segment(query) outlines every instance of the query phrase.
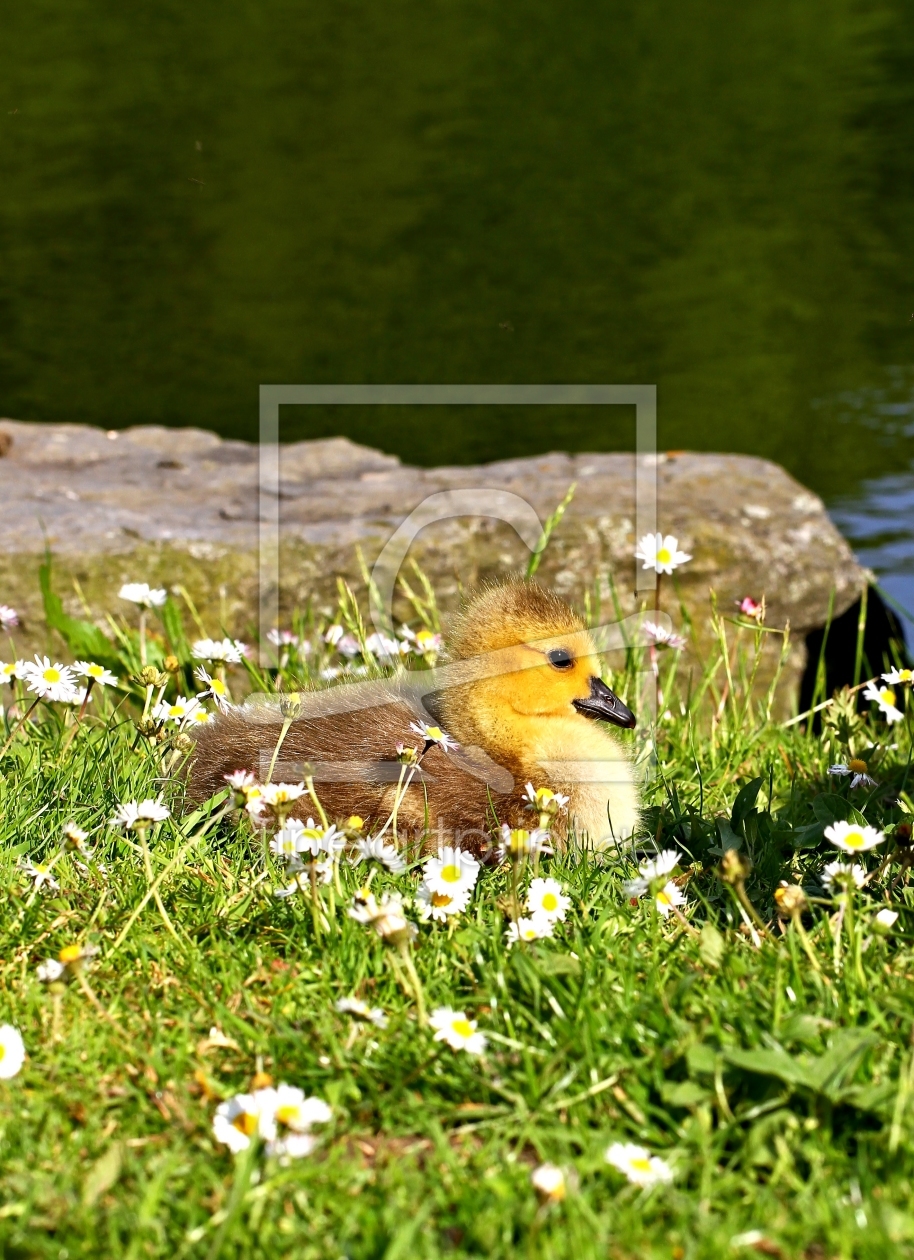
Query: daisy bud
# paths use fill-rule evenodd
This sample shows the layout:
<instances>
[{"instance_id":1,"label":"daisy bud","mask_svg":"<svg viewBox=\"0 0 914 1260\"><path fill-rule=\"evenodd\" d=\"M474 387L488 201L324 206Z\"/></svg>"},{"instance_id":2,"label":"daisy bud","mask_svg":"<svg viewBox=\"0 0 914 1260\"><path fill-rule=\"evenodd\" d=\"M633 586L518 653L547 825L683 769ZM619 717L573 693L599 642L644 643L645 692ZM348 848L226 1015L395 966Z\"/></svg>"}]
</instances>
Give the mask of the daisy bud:
<instances>
[{"instance_id":1,"label":"daisy bud","mask_svg":"<svg viewBox=\"0 0 914 1260\"><path fill-rule=\"evenodd\" d=\"M892 929L898 917L898 912L892 910L888 908L882 908L874 917L872 926L875 931L882 935L888 934Z\"/></svg>"},{"instance_id":2,"label":"daisy bud","mask_svg":"<svg viewBox=\"0 0 914 1260\"><path fill-rule=\"evenodd\" d=\"M780 918L792 917L804 913L808 906L807 898L802 888L796 885L789 885L784 881L775 891L774 898Z\"/></svg>"},{"instance_id":3,"label":"daisy bud","mask_svg":"<svg viewBox=\"0 0 914 1260\"><path fill-rule=\"evenodd\" d=\"M302 711L302 697L300 693L294 692L281 695L279 699L279 704L280 712L284 719L293 720L297 719L300 715Z\"/></svg>"},{"instance_id":4,"label":"daisy bud","mask_svg":"<svg viewBox=\"0 0 914 1260\"><path fill-rule=\"evenodd\" d=\"M180 669L180 663L177 657L173 655L167 655L163 663L163 667L165 671L171 674L177 674Z\"/></svg>"},{"instance_id":5,"label":"daisy bud","mask_svg":"<svg viewBox=\"0 0 914 1260\"><path fill-rule=\"evenodd\" d=\"M274 1079L269 1073L262 1071L257 1071L252 1079L251 1092L272 1087L274 1083Z\"/></svg>"},{"instance_id":6,"label":"daisy bud","mask_svg":"<svg viewBox=\"0 0 914 1260\"><path fill-rule=\"evenodd\" d=\"M751 870L751 861L735 849L728 849L722 856L718 869L719 876L724 883L735 885L744 882Z\"/></svg>"},{"instance_id":7,"label":"daisy bud","mask_svg":"<svg viewBox=\"0 0 914 1260\"><path fill-rule=\"evenodd\" d=\"M176 749L183 752L189 752L195 747L194 740L190 736L183 732L179 732L174 738L173 743Z\"/></svg>"},{"instance_id":8,"label":"daisy bud","mask_svg":"<svg viewBox=\"0 0 914 1260\"><path fill-rule=\"evenodd\" d=\"M153 666L144 666L136 676L134 680L144 686L150 687L158 685L163 685L167 678L160 683L159 681L160 675L158 670Z\"/></svg>"}]
</instances>

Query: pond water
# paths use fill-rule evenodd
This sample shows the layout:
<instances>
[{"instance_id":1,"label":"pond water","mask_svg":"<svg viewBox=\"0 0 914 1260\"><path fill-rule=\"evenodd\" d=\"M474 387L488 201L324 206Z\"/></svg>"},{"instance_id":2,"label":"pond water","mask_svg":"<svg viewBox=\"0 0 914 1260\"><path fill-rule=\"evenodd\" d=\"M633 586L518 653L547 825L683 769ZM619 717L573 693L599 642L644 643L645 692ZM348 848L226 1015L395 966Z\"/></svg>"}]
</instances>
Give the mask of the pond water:
<instances>
[{"instance_id":1,"label":"pond water","mask_svg":"<svg viewBox=\"0 0 914 1260\"><path fill-rule=\"evenodd\" d=\"M260 382L646 382L658 384L662 446L749 451L778 460L823 496L890 591L911 606L912 559L910 366L914 356L914 8L903 0L761 0L743 7L712 0L504 0L404 0L392 7L361 0L251 0L124 6L109 0L42 0L9 9L0 56L0 413L26 419L209 426L229 435L255 437ZM291 411L282 418L287 438L342 432L420 463L467 462L551 449L619 449L631 443L630 415L510 411Z\"/></svg>"}]
</instances>

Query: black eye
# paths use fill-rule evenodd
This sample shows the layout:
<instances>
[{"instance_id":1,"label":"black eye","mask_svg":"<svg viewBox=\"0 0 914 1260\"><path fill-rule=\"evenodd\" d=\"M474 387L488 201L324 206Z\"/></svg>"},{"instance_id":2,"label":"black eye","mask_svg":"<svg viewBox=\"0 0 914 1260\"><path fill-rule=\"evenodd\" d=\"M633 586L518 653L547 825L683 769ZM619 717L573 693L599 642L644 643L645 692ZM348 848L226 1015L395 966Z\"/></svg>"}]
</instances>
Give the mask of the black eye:
<instances>
[{"instance_id":1,"label":"black eye","mask_svg":"<svg viewBox=\"0 0 914 1260\"><path fill-rule=\"evenodd\" d=\"M563 670L571 668L574 663L574 659L568 649L558 648L549 651L546 655L549 661L555 668Z\"/></svg>"}]
</instances>

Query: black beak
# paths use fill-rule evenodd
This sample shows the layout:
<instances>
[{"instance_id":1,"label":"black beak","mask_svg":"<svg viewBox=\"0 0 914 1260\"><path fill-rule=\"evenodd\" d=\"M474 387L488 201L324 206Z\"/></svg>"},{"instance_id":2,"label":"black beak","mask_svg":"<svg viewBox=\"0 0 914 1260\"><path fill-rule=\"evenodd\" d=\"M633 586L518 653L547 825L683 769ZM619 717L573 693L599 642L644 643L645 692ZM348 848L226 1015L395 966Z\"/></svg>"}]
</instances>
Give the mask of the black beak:
<instances>
[{"instance_id":1,"label":"black beak","mask_svg":"<svg viewBox=\"0 0 914 1260\"><path fill-rule=\"evenodd\" d=\"M597 720L607 721L624 728L634 728L636 724L635 715L628 708L600 678L592 676L590 680L590 695L588 699L572 701L573 707L584 716Z\"/></svg>"}]
</instances>

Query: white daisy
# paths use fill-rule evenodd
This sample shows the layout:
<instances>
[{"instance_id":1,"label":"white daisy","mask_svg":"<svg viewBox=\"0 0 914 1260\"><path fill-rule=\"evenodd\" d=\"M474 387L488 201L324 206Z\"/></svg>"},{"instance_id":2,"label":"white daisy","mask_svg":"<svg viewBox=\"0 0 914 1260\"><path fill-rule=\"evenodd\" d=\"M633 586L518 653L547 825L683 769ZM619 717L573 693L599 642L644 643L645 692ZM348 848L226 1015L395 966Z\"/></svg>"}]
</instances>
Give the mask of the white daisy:
<instances>
[{"instance_id":1,"label":"white daisy","mask_svg":"<svg viewBox=\"0 0 914 1260\"><path fill-rule=\"evenodd\" d=\"M127 583L120 588L119 597L125 600L144 607L161 607L167 601L167 590L159 588L152 588L146 583Z\"/></svg>"},{"instance_id":2,"label":"white daisy","mask_svg":"<svg viewBox=\"0 0 914 1260\"><path fill-rule=\"evenodd\" d=\"M836 885L846 888L852 884L858 888L862 887L866 879L867 873L865 869L858 864L853 864L836 861L826 865L823 869L821 876L821 882L826 889L830 889Z\"/></svg>"},{"instance_id":3,"label":"white daisy","mask_svg":"<svg viewBox=\"0 0 914 1260\"><path fill-rule=\"evenodd\" d=\"M825 828L824 832L825 838L836 847L846 852L853 853L866 851L886 841L886 834L869 825L861 825L841 820Z\"/></svg>"},{"instance_id":4,"label":"white daisy","mask_svg":"<svg viewBox=\"0 0 914 1260\"><path fill-rule=\"evenodd\" d=\"M459 748L459 744L439 727L421 722L410 722L410 729L419 735L426 741L426 745L436 744L445 752Z\"/></svg>"},{"instance_id":5,"label":"white daisy","mask_svg":"<svg viewBox=\"0 0 914 1260\"><path fill-rule=\"evenodd\" d=\"M86 844L89 834L87 831L81 828L73 821L68 821L62 829L63 836L66 847L81 852L86 852Z\"/></svg>"},{"instance_id":6,"label":"white daisy","mask_svg":"<svg viewBox=\"0 0 914 1260\"><path fill-rule=\"evenodd\" d=\"M36 863L24 857L19 859L18 865L21 871L33 881L35 890L39 891L46 885L49 890L54 891L59 890L60 886L58 882L51 873L52 869L51 864Z\"/></svg>"},{"instance_id":7,"label":"white daisy","mask_svg":"<svg viewBox=\"0 0 914 1260\"><path fill-rule=\"evenodd\" d=\"M442 635L423 628L414 633L407 625L402 625L400 631L405 642L401 641L401 650L413 651L421 655L428 655L439 652L442 645Z\"/></svg>"},{"instance_id":8,"label":"white daisy","mask_svg":"<svg viewBox=\"0 0 914 1260\"><path fill-rule=\"evenodd\" d=\"M527 782L524 795L530 806L541 812L548 812L553 813L566 808L569 800L569 796L558 793L547 787L535 788L531 782Z\"/></svg>"},{"instance_id":9,"label":"white daisy","mask_svg":"<svg viewBox=\"0 0 914 1260\"><path fill-rule=\"evenodd\" d=\"M359 640L355 635L348 633L344 633L334 641L333 645L339 653L348 659L352 659L361 654L361 646Z\"/></svg>"},{"instance_id":10,"label":"white daisy","mask_svg":"<svg viewBox=\"0 0 914 1260\"><path fill-rule=\"evenodd\" d=\"M282 1084L275 1089L274 1114L276 1122L290 1129L300 1132L306 1132L315 1124L329 1122L332 1118L332 1110L326 1102L314 1096L307 1097L301 1088Z\"/></svg>"},{"instance_id":11,"label":"white daisy","mask_svg":"<svg viewBox=\"0 0 914 1260\"><path fill-rule=\"evenodd\" d=\"M876 786L878 781L869 776L867 762L862 759L852 759L847 763L839 763L829 766L827 773L831 776L852 776L850 787L852 791L860 786Z\"/></svg>"},{"instance_id":12,"label":"white daisy","mask_svg":"<svg viewBox=\"0 0 914 1260\"><path fill-rule=\"evenodd\" d=\"M4 682L12 684L14 680L25 678L25 671L27 664L24 660L19 660L12 662L4 662L0 661L0 683Z\"/></svg>"},{"instance_id":13,"label":"white daisy","mask_svg":"<svg viewBox=\"0 0 914 1260\"><path fill-rule=\"evenodd\" d=\"M676 850L668 849L660 852L654 857L643 858L639 865L639 875L625 884L626 895L630 897L640 897L646 892L652 884L659 880L666 882L666 877L682 860L682 855Z\"/></svg>"},{"instance_id":14,"label":"white daisy","mask_svg":"<svg viewBox=\"0 0 914 1260\"><path fill-rule=\"evenodd\" d=\"M667 1183L673 1180L673 1173L666 1161L656 1156L652 1156L647 1149L636 1144L616 1142L610 1145L605 1154L605 1160L628 1178L631 1183L643 1187L649 1187L659 1183Z\"/></svg>"},{"instance_id":15,"label":"white daisy","mask_svg":"<svg viewBox=\"0 0 914 1260\"><path fill-rule=\"evenodd\" d=\"M663 536L658 532L654 534L647 534L640 539L635 552L636 558L643 561L643 569L653 569L659 574L663 573L670 574L679 566L689 561L692 557L679 549L678 539L671 535Z\"/></svg>"},{"instance_id":16,"label":"white daisy","mask_svg":"<svg viewBox=\"0 0 914 1260\"><path fill-rule=\"evenodd\" d=\"M902 720L903 714L896 704L896 692L889 686L880 687L872 682L867 685L863 693L864 698L877 704L889 724Z\"/></svg>"},{"instance_id":17,"label":"white daisy","mask_svg":"<svg viewBox=\"0 0 914 1260\"><path fill-rule=\"evenodd\" d=\"M376 632L369 635L365 642L366 649L381 662L389 662L395 659L399 659L400 653L400 646L398 640Z\"/></svg>"},{"instance_id":18,"label":"white daisy","mask_svg":"<svg viewBox=\"0 0 914 1260\"><path fill-rule=\"evenodd\" d=\"M502 861L520 861L541 853L551 853L552 849L549 845L550 831L540 828L530 831L523 829L511 829L507 824L503 824L501 830L501 842L497 847L497 852Z\"/></svg>"},{"instance_id":19,"label":"white daisy","mask_svg":"<svg viewBox=\"0 0 914 1260\"><path fill-rule=\"evenodd\" d=\"M231 695L227 686L221 679L211 676L204 666L200 665L194 672L194 677L206 688L200 695L200 699L212 696L221 712L226 712L232 709Z\"/></svg>"},{"instance_id":20,"label":"white daisy","mask_svg":"<svg viewBox=\"0 0 914 1260\"><path fill-rule=\"evenodd\" d=\"M472 1055L479 1055L484 1051L487 1044L487 1038L477 1030L477 1021L468 1019L465 1013L448 1007L435 1008L429 1018L429 1024L435 1031L435 1041L445 1041L453 1050L463 1050Z\"/></svg>"},{"instance_id":21,"label":"white daisy","mask_svg":"<svg viewBox=\"0 0 914 1260\"><path fill-rule=\"evenodd\" d=\"M256 1135L271 1141L276 1135L276 1126L274 1112L275 1090L267 1089L236 1095L218 1106L213 1119L213 1134L216 1140L228 1146L233 1153L238 1153L248 1148Z\"/></svg>"},{"instance_id":22,"label":"white daisy","mask_svg":"<svg viewBox=\"0 0 914 1260\"><path fill-rule=\"evenodd\" d=\"M680 650L686 646L686 638L651 621L645 621L641 628L643 633L651 643L657 646L666 647L671 649Z\"/></svg>"},{"instance_id":23,"label":"white daisy","mask_svg":"<svg viewBox=\"0 0 914 1260\"><path fill-rule=\"evenodd\" d=\"M654 897L656 908L663 918L667 918L671 912L672 908L682 906L686 901L686 897L678 886L671 881L656 892Z\"/></svg>"},{"instance_id":24,"label":"white daisy","mask_svg":"<svg viewBox=\"0 0 914 1260\"><path fill-rule=\"evenodd\" d=\"M892 910L885 906L874 916L873 925L876 930L882 933L887 933L892 929L899 916L898 912Z\"/></svg>"},{"instance_id":25,"label":"white daisy","mask_svg":"<svg viewBox=\"0 0 914 1260\"><path fill-rule=\"evenodd\" d=\"M243 770L237 770L230 774L226 774L224 777L227 783L236 791L240 793L246 793L248 790L258 786L256 778L253 773Z\"/></svg>"},{"instance_id":26,"label":"white daisy","mask_svg":"<svg viewBox=\"0 0 914 1260\"><path fill-rule=\"evenodd\" d=\"M543 1203L556 1203L561 1202L566 1198L567 1190L565 1174L561 1168L548 1162L534 1169L531 1173L531 1183L538 1196Z\"/></svg>"},{"instance_id":27,"label":"white daisy","mask_svg":"<svg viewBox=\"0 0 914 1260\"><path fill-rule=\"evenodd\" d=\"M298 851L316 857L322 853L332 856L346 844L346 837L332 824L326 827L316 824L312 818L308 818L306 823L301 830L298 842Z\"/></svg>"},{"instance_id":28,"label":"white daisy","mask_svg":"<svg viewBox=\"0 0 914 1260\"><path fill-rule=\"evenodd\" d=\"M311 872L313 868L316 882L326 885L331 882L333 875L333 861L329 857L322 860L313 861L308 864L307 870L299 870L293 877L290 883L284 887L274 891L274 896L280 899L289 898L300 892L309 892L311 885Z\"/></svg>"},{"instance_id":29,"label":"white daisy","mask_svg":"<svg viewBox=\"0 0 914 1260\"><path fill-rule=\"evenodd\" d=\"M377 1007L371 1008L363 1001L356 997L340 998L335 1005L335 1009L340 1013L349 1015L355 1019L371 1023L380 1029L385 1029L388 1024L388 1019L381 1008Z\"/></svg>"},{"instance_id":30,"label":"white daisy","mask_svg":"<svg viewBox=\"0 0 914 1260\"><path fill-rule=\"evenodd\" d=\"M75 704L80 698L72 668L59 663L52 663L48 657L35 656L35 662L29 662L23 665L21 675L29 690L47 701Z\"/></svg>"},{"instance_id":31,"label":"white daisy","mask_svg":"<svg viewBox=\"0 0 914 1260\"><path fill-rule=\"evenodd\" d=\"M882 675L882 679L891 686L914 683L914 670L907 668L893 668L892 670Z\"/></svg>"},{"instance_id":32,"label":"white daisy","mask_svg":"<svg viewBox=\"0 0 914 1260\"><path fill-rule=\"evenodd\" d=\"M120 805L110 825L117 828L134 829L144 828L155 822L162 822L170 816L170 810L162 804L152 799L148 799L141 802L128 802Z\"/></svg>"},{"instance_id":33,"label":"white daisy","mask_svg":"<svg viewBox=\"0 0 914 1260\"><path fill-rule=\"evenodd\" d=\"M382 837L362 838L356 842L354 854L351 860L355 866L364 861L373 861L383 866L392 873L396 874L404 871L407 864L392 845L386 843Z\"/></svg>"},{"instance_id":34,"label":"white daisy","mask_svg":"<svg viewBox=\"0 0 914 1260\"><path fill-rule=\"evenodd\" d=\"M516 920L512 920L505 932L506 943L509 947L518 942L530 942L540 939L552 937L554 933L555 921L544 914L539 912L529 916L521 916Z\"/></svg>"},{"instance_id":35,"label":"white daisy","mask_svg":"<svg viewBox=\"0 0 914 1260\"><path fill-rule=\"evenodd\" d=\"M76 672L87 679L92 681L94 685L102 687L119 685L117 677L103 666L93 662L85 661L76 661L73 668Z\"/></svg>"},{"instance_id":36,"label":"white daisy","mask_svg":"<svg viewBox=\"0 0 914 1260\"><path fill-rule=\"evenodd\" d=\"M265 804L272 807L288 805L297 800L307 791L304 783L293 784L281 783L271 783L263 786L262 791L262 798Z\"/></svg>"},{"instance_id":37,"label":"white daisy","mask_svg":"<svg viewBox=\"0 0 914 1260\"><path fill-rule=\"evenodd\" d=\"M248 654L248 646L239 641L225 638L221 640L205 639L195 641L192 646L192 656L196 659L200 660L222 662L232 664L239 664Z\"/></svg>"},{"instance_id":38,"label":"white daisy","mask_svg":"<svg viewBox=\"0 0 914 1260\"><path fill-rule=\"evenodd\" d=\"M25 1049L22 1037L18 1029L8 1024L3 1024L0 1028L0 1079L8 1079L14 1077L21 1070L25 1057Z\"/></svg>"},{"instance_id":39,"label":"white daisy","mask_svg":"<svg viewBox=\"0 0 914 1260\"><path fill-rule=\"evenodd\" d=\"M199 700L194 697L178 697L171 701L162 701L153 708L153 716L155 720L165 723L172 722L179 726L189 723L197 711L201 708Z\"/></svg>"},{"instance_id":40,"label":"white daisy","mask_svg":"<svg viewBox=\"0 0 914 1260\"><path fill-rule=\"evenodd\" d=\"M415 926L405 916L402 898L395 894L385 894L379 903L372 893L366 890L360 890L353 899L353 903L348 912L350 917L366 926L373 928L381 938L393 942L412 938L416 932Z\"/></svg>"},{"instance_id":41,"label":"white daisy","mask_svg":"<svg viewBox=\"0 0 914 1260\"><path fill-rule=\"evenodd\" d=\"M36 976L39 981L43 983L53 983L61 979L66 971L66 967L59 960L49 958L40 963L36 968Z\"/></svg>"},{"instance_id":42,"label":"white daisy","mask_svg":"<svg viewBox=\"0 0 914 1260\"><path fill-rule=\"evenodd\" d=\"M0 630L4 630L12 629L18 626L19 622L18 615L14 608L0 603Z\"/></svg>"},{"instance_id":43,"label":"white daisy","mask_svg":"<svg viewBox=\"0 0 914 1260\"><path fill-rule=\"evenodd\" d=\"M531 882L526 899L526 907L534 917L540 913L551 921L564 920L567 911L571 904L571 900L564 892L562 885L553 878L535 878Z\"/></svg>"},{"instance_id":44,"label":"white daisy","mask_svg":"<svg viewBox=\"0 0 914 1260\"><path fill-rule=\"evenodd\" d=\"M425 882L431 891L448 895L455 895L464 889L469 894L475 886L479 875L480 865L476 858L471 854L455 847L444 847L439 850L437 857L430 857L425 861L423 871Z\"/></svg>"},{"instance_id":45,"label":"white daisy","mask_svg":"<svg viewBox=\"0 0 914 1260\"><path fill-rule=\"evenodd\" d=\"M289 819L283 827L276 833L269 843L270 850L278 856L287 857L293 857L300 852L299 844L305 825L297 819Z\"/></svg>"},{"instance_id":46,"label":"white daisy","mask_svg":"<svg viewBox=\"0 0 914 1260\"><path fill-rule=\"evenodd\" d=\"M431 919L441 922L446 921L450 916L461 913L467 908L471 891L466 885L445 893L433 890L426 882L419 884L416 894L421 918L425 921Z\"/></svg>"},{"instance_id":47,"label":"white daisy","mask_svg":"<svg viewBox=\"0 0 914 1260\"><path fill-rule=\"evenodd\" d=\"M200 704L189 713L186 725L193 726L198 726L208 724L215 721L215 715L207 710Z\"/></svg>"},{"instance_id":48,"label":"white daisy","mask_svg":"<svg viewBox=\"0 0 914 1260\"><path fill-rule=\"evenodd\" d=\"M324 633L324 641L332 646L336 646L344 636L344 627L337 622L328 626Z\"/></svg>"}]
</instances>

